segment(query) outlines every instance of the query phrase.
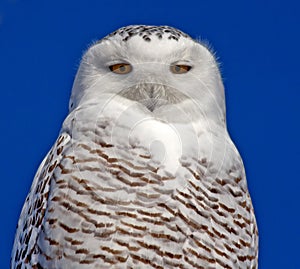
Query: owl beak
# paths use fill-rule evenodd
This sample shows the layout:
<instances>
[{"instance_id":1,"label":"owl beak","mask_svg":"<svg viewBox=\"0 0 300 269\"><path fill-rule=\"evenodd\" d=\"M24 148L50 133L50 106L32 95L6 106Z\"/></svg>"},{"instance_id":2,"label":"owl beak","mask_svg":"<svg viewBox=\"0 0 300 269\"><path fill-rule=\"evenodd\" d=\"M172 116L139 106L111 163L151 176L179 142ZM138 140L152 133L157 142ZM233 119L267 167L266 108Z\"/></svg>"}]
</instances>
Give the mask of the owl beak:
<instances>
[{"instance_id":1,"label":"owl beak","mask_svg":"<svg viewBox=\"0 0 300 269\"><path fill-rule=\"evenodd\" d=\"M140 83L123 90L118 94L130 100L138 102L141 104L151 112L153 112L159 108L164 105L178 103L185 98L183 95L174 89L162 84L156 83Z\"/></svg>"},{"instance_id":2,"label":"owl beak","mask_svg":"<svg viewBox=\"0 0 300 269\"><path fill-rule=\"evenodd\" d=\"M146 107L150 112L153 112L160 107L168 103L167 102L166 100L151 98L147 98L149 99L144 99L139 101L139 103L140 103Z\"/></svg>"},{"instance_id":3,"label":"owl beak","mask_svg":"<svg viewBox=\"0 0 300 269\"><path fill-rule=\"evenodd\" d=\"M132 87L126 91L125 96L127 98L138 102L147 108L150 112L154 112L157 108L168 102L161 97L166 95L163 93L165 90L163 86L159 84L151 83L142 83L136 85Z\"/></svg>"}]
</instances>

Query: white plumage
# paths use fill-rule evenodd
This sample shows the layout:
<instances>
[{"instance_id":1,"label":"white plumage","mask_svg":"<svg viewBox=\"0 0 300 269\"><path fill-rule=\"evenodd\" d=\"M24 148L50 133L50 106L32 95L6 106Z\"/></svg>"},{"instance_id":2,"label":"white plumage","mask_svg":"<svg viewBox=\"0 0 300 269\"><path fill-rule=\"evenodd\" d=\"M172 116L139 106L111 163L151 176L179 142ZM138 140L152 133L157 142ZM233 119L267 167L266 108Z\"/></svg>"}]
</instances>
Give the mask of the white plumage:
<instances>
[{"instance_id":1,"label":"white plumage","mask_svg":"<svg viewBox=\"0 0 300 269\"><path fill-rule=\"evenodd\" d=\"M12 254L11 268L82 268L257 268L258 242L257 228L251 200L249 195L242 161L226 130L224 91L218 67L213 55L205 46L178 30L167 26L129 26L120 29L91 46L84 55L75 79L70 100L70 112L64 122L58 139L40 166L24 205L19 221Z\"/></svg>"}]
</instances>

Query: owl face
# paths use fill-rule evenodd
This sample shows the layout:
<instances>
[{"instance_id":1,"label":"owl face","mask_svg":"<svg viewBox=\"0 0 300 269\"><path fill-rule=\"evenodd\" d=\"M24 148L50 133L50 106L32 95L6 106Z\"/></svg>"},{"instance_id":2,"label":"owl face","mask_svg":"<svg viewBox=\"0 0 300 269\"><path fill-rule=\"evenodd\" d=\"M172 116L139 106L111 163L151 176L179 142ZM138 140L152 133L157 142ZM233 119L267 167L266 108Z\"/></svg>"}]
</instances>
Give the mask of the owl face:
<instances>
[{"instance_id":1,"label":"owl face","mask_svg":"<svg viewBox=\"0 0 300 269\"><path fill-rule=\"evenodd\" d=\"M223 86L217 64L211 52L205 47L177 29L164 26L129 26L120 29L101 40L89 48L83 57L74 84L70 104L71 110L86 103L97 103L97 99L102 98L103 95L117 96L120 101L127 105L138 103L140 109L156 115L171 111L180 105L184 111L191 110L197 114L197 110L206 117L224 118L225 111Z\"/></svg>"}]
</instances>

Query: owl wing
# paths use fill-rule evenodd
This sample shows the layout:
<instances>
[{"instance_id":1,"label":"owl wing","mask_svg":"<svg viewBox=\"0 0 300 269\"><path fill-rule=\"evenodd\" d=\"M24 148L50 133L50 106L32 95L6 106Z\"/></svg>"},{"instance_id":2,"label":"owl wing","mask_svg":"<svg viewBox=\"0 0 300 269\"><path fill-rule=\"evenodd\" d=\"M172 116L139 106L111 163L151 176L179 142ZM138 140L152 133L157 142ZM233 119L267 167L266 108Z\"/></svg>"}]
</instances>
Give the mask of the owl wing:
<instances>
[{"instance_id":1,"label":"owl wing","mask_svg":"<svg viewBox=\"0 0 300 269\"><path fill-rule=\"evenodd\" d=\"M29 265L34 265L38 253L36 246L37 239L40 232L41 226L47 206L50 187L50 182L53 172L63 157L63 148L70 142L71 138L69 134L65 133L61 133L57 140L40 165L33 181L32 185L21 212L18 224L13 248L11 258L11 268L16 268L21 269ZM32 267L26 267L27 269Z\"/></svg>"}]
</instances>

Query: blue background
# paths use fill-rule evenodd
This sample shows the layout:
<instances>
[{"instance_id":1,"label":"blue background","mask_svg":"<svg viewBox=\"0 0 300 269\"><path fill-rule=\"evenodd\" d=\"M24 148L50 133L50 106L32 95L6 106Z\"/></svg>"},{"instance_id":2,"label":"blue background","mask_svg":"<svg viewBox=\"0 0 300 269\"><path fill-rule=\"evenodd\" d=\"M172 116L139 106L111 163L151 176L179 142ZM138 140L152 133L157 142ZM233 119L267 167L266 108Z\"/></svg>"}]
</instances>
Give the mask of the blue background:
<instances>
[{"instance_id":1,"label":"blue background","mask_svg":"<svg viewBox=\"0 0 300 269\"><path fill-rule=\"evenodd\" d=\"M300 268L300 261L298 257L300 249L299 194L300 129L299 124L300 109L299 104L300 76L299 72L300 54L300 29L299 0L274 1L222 1L134 1L62 1L0 0L0 118L1 125L0 154L1 176L0 214L0 269L9 268L10 253L13 241L15 229L21 208L39 163L55 141L62 122L67 113L68 100L73 80L81 55L91 42L100 38L122 26L130 24L150 24L175 26L195 37L200 37L209 41L217 53L220 61L226 89L228 128L244 160L248 179L248 183L254 204L260 232L260 249L259 264L260 268Z\"/></svg>"}]
</instances>

